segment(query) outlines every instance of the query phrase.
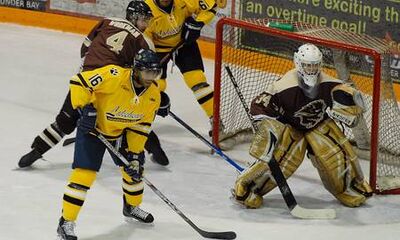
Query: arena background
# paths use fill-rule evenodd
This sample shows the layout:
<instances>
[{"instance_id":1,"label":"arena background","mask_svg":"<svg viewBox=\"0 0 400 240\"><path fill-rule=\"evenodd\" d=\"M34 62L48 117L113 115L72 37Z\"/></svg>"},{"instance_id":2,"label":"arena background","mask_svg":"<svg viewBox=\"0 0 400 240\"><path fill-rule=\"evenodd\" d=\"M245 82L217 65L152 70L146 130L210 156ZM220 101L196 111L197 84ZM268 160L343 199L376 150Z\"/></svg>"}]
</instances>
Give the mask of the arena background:
<instances>
[{"instance_id":1,"label":"arena background","mask_svg":"<svg viewBox=\"0 0 400 240\"><path fill-rule=\"evenodd\" d=\"M361 34L366 34L385 39L390 43L395 54L391 64L391 75L396 82L400 82L400 56L400 26L399 22L400 6L400 0L320 0L218 0L221 6L226 6L220 9L217 16L210 25L205 26L202 32L202 39L199 43L204 57L214 59L214 51L215 25L219 18L226 16L242 19L247 18L275 18L287 20L307 22L313 24L342 29ZM42 27L83 34L87 34L100 17L125 17L125 8L130 0L0 0L0 22L9 22Z\"/></svg>"}]
</instances>

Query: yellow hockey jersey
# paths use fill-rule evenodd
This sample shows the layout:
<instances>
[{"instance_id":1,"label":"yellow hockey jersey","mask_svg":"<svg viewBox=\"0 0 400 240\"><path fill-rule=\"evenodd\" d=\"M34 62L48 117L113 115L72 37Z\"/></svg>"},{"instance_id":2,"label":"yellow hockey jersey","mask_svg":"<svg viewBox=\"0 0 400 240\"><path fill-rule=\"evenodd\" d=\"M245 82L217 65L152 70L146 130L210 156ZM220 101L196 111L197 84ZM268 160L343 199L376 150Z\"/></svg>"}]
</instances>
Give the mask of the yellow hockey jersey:
<instances>
[{"instance_id":1,"label":"yellow hockey jersey","mask_svg":"<svg viewBox=\"0 0 400 240\"><path fill-rule=\"evenodd\" d=\"M120 137L126 130L126 135L128 143L128 150L137 153L143 151L145 143L157 110L160 104L160 92L157 86L153 84L144 91L138 95L136 93L131 82L132 69L124 68L114 65L109 65L90 71L85 71L73 76L70 81L71 101L74 109L81 108L86 105L92 103L97 110L96 129L110 139L114 139Z\"/></svg>"},{"instance_id":2,"label":"yellow hockey jersey","mask_svg":"<svg viewBox=\"0 0 400 240\"><path fill-rule=\"evenodd\" d=\"M150 7L154 17L145 32L145 34L153 40L157 52L168 52L182 40L181 36L182 28L186 18L190 16L193 16L195 20L207 24L213 19L216 13L217 6L214 0L173 0L173 6L170 14L164 11L156 4L155 0L144 0Z\"/></svg>"}]
</instances>

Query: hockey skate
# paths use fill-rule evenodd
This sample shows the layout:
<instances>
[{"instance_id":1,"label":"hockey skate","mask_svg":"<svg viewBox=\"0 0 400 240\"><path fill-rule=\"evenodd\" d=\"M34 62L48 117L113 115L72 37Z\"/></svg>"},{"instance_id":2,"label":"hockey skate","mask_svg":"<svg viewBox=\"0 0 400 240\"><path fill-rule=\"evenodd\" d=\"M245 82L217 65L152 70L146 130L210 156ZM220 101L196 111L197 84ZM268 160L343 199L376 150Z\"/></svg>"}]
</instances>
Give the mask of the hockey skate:
<instances>
[{"instance_id":1,"label":"hockey skate","mask_svg":"<svg viewBox=\"0 0 400 240\"><path fill-rule=\"evenodd\" d=\"M36 149L32 149L30 152L21 157L21 158L18 163L18 165L20 168L24 168L30 166L37 160L41 158L42 158L42 156Z\"/></svg>"},{"instance_id":2,"label":"hockey skate","mask_svg":"<svg viewBox=\"0 0 400 240\"><path fill-rule=\"evenodd\" d=\"M60 240L76 240L78 239L74 232L75 224L75 222L71 221L66 221L62 216L59 221L59 224L57 229L57 233Z\"/></svg>"},{"instance_id":3,"label":"hockey skate","mask_svg":"<svg viewBox=\"0 0 400 240\"><path fill-rule=\"evenodd\" d=\"M129 221L133 218L141 222L147 223L151 223L155 220L154 219L151 213L149 213L141 209L137 206L136 207L128 204L129 203L124 202L123 210L123 214L127 219Z\"/></svg>"},{"instance_id":4,"label":"hockey skate","mask_svg":"<svg viewBox=\"0 0 400 240\"><path fill-rule=\"evenodd\" d=\"M156 134L152 131L151 131L148 137L148 139L145 145L145 148L151 155L150 159L154 162L163 166L165 166L169 164L169 162L168 158L162 148L159 140Z\"/></svg>"}]
</instances>

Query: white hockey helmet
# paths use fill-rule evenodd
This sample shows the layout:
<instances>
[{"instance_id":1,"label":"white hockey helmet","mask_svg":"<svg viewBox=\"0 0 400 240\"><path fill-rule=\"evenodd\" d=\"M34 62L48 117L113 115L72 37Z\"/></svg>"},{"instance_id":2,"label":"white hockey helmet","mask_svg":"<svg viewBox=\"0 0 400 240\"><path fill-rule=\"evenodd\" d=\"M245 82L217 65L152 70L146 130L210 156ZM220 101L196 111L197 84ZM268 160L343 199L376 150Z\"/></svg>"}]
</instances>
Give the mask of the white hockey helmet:
<instances>
[{"instance_id":1,"label":"white hockey helmet","mask_svg":"<svg viewBox=\"0 0 400 240\"><path fill-rule=\"evenodd\" d=\"M304 87L309 88L314 88L319 82L319 76L321 71L322 59L322 54L318 47L312 44L307 43L302 45L298 48L298 51L294 53L294 60L295 66L299 75L301 83Z\"/></svg>"}]
</instances>

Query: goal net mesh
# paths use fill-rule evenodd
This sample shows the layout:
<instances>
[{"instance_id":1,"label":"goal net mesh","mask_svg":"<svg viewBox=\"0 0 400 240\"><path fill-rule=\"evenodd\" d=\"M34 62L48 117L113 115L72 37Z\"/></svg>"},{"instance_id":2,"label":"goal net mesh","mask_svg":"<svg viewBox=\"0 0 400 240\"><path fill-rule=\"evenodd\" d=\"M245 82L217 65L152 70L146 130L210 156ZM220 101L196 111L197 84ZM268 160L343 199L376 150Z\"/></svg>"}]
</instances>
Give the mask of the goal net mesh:
<instances>
[{"instance_id":1,"label":"goal net mesh","mask_svg":"<svg viewBox=\"0 0 400 240\"><path fill-rule=\"evenodd\" d=\"M370 180L374 181L371 185L376 186L377 192L400 189L400 119L399 106L395 96L393 79L390 75L390 68L391 56L388 45L382 40L370 36L357 34L335 29L313 26L308 24L292 23L295 32L290 36L278 34L285 31L281 30L273 32L268 31L270 19L248 19L244 21L235 20L238 24L230 24L228 19L217 31L217 40L220 36L221 41L217 41L216 52L215 87L216 92L214 122L219 122L219 129L214 129L216 133L213 140L217 145L221 130L225 135L250 134L251 124L245 110L228 74L226 67L230 68L248 107L253 99L267 88L270 84L279 79L288 71L294 68L293 55L299 46L306 42L305 38L319 47L323 54L323 72L343 80L349 80L362 94L366 107L363 117L358 126L352 129L343 126L343 131L359 150L366 152L363 158L368 158L376 153L376 159L371 160ZM381 60L379 77L377 73L373 57L358 49L359 47L372 50L379 54ZM374 93L374 79L379 81L380 90L378 104L373 105ZM377 126L373 125L374 111L379 121ZM372 136L373 128L377 132L377 136ZM376 144L376 152L371 145ZM246 22L242 26L239 22Z\"/></svg>"}]
</instances>

